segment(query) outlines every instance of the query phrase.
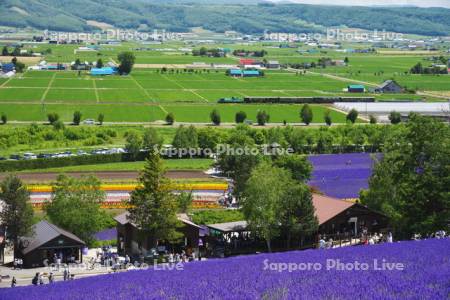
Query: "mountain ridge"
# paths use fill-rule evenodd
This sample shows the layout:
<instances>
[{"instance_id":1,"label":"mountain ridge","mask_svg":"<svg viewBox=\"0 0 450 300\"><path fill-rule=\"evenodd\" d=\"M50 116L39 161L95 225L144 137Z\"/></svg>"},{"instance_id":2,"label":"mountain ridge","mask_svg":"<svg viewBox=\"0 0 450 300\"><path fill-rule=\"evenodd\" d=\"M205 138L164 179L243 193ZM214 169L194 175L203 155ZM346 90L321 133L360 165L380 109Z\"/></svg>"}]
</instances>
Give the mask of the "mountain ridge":
<instances>
[{"instance_id":1,"label":"mountain ridge","mask_svg":"<svg viewBox=\"0 0 450 300\"><path fill-rule=\"evenodd\" d=\"M232 30L248 34L261 34L266 31L293 33L310 33L323 31L324 27L343 26L371 30L386 31L435 36L450 35L450 9L439 8L383 7L368 7L326 6L302 4L276 4L268 2L254 3L250 1L238 4L234 1L227 4L222 2L209 4L204 1L193 1L173 0L165 3L149 0L136 0L127 2L116 0L107 1L103 0L4 0L0 5L0 26L23 28L29 27L39 29L76 32L97 30L92 26L88 25L86 21L95 21L110 24L118 28L147 30L160 29L177 32L186 32L195 27L201 27L216 32Z\"/></svg>"}]
</instances>

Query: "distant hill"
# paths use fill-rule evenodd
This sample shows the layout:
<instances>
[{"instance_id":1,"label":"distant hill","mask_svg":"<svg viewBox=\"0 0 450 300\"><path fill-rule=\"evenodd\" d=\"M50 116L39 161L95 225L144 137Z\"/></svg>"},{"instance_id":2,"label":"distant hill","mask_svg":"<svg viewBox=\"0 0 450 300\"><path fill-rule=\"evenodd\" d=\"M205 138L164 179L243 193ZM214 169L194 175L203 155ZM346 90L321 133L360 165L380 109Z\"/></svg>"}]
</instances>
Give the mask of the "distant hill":
<instances>
[{"instance_id":1,"label":"distant hill","mask_svg":"<svg viewBox=\"0 0 450 300\"><path fill-rule=\"evenodd\" d=\"M322 31L323 27L344 25L353 28L374 29L425 35L450 35L450 9L436 8L421 8L407 7L401 8L317 6L313 5L260 3L253 1L220 1L211 3L204 0L194 0L190 2L178 0L164 1L144 0L123 1L119 0L4 0L0 2L0 26L23 27L64 31L88 31L97 29L87 24L87 20L109 24L119 28L136 29L165 29L169 31L185 32L194 27L200 27L217 32L232 30L244 33L261 33L267 30L274 32L305 33Z\"/></svg>"}]
</instances>

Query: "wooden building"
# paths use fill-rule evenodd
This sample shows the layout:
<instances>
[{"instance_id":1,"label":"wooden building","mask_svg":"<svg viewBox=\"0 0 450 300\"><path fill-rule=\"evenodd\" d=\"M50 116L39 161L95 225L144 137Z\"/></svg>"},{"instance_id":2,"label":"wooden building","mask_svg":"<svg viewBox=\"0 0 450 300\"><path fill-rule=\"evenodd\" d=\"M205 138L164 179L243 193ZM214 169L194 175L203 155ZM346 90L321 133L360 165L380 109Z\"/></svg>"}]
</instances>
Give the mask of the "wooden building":
<instances>
[{"instance_id":1,"label":"wooden building","mask_svg":"<svg viewBox=\"0 0 450 300\"><path fill-rule=\"evenodd\" d=\"M115 217L117 228L118 253L122 255L128 255L133 258L141 256L145 256L151 251L153 238L143 230L139 229L137 225L133 223L128 219L129 213L125 212ZM200 232L201 228L200 226L190 221L186 214L178 214L177 216L182 225L181 227L177 229L183 236L182 241L174 246L161 241L158 245L159 250L172 250L178 252L189 249L197 249L199 245Z\"/></svg>"},{"instance_id":2,"label":"wooden building","mask_svg":"<svg viewBox=\"0 0 450 300\"><path fill-rule=\"evenodd\" d=\"M54 263L54 259L55 255L61 258L61 263L67 263L71 257L74 257L76 261L82 261L82 249L86 246L85 242L80 239L75 235L60 228L44 220L32 226L32 235L28 237L22 237L21 236L18 249L14 249L16 257L23 259L24 267L26 268L41 267L45 265L45 261L47 260L48 264Z\"/></svg>"},{"instance_id":3,"label":"wooden building","mask_svg":"<svg viewBox=\"0 0 450 300\"><path fill-rule=\"evenodd\" d=\"M319 234L334 238L340 238L359 237L362 232L375 233L386 231L389 225L387 217L368 208L360 204L333 198L317 194L313 194L313 204L315 208L315 213L320 227L314 236ZM266 242L253 235L246 221L238 221L232 222L206 225L209 230L207 241L210 255L221 257L231 255L250 253L257 251L266 251ZM272 248L277 251L280 250L285 250L285 241L281 238L272 241ZM305 241L304 245L309 247L317 241L309 239ZM302 237L296 237L298 241Z\"/></svg>"}]
</instances>

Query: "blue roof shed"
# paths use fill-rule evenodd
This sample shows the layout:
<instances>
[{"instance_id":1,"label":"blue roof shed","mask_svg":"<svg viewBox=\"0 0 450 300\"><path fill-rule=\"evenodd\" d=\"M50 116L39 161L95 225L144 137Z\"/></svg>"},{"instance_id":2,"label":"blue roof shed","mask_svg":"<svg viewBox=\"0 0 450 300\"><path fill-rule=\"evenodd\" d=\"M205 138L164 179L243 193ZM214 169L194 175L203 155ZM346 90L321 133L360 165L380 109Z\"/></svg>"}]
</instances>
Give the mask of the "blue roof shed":
<instances>
[{"instance_id":1,"label":"blue roof shed","mask_svg":"<svg viewBox=\"0 0 450 300\"><path fill-rule=\"evenodd\" d=\"M257 70L244 70L243 73L244 76L260 76L260 72Z\"/></svg>"},{"instance_id":2,"label":"blue roof shed","mask_svg":"<svg viewBox=\"0 0 450 300\"><path fill-rule=\"evenodd\" d=\"M233 76L242 76L243 74L242 70L238 69L231 69L230 71L229 69L229 74Z\"/></svg>"},{"instance_id":3,"label":"blue roof shed","mask_svg":"<svg viewBox=\"0 0 450 300\"><path fill-rule=\"evenodd\" d=\"M12 63L6 63L8 64L3 64L2 67L2 71L5 73L13 71L15 69L15 65Z\"/></svg>"},{"instance_id":4,"label":"blue roof shed","mask_svg":"<svg viewBox=\"0 0 450 300\"><path fill-rule=\"evenodd\" d=\"M102 75L112 75L117 72L116 71L116 70L110 67L107 67L103 68L92 68L90 74L95 76Z\"/></svg>"}]
</instances>

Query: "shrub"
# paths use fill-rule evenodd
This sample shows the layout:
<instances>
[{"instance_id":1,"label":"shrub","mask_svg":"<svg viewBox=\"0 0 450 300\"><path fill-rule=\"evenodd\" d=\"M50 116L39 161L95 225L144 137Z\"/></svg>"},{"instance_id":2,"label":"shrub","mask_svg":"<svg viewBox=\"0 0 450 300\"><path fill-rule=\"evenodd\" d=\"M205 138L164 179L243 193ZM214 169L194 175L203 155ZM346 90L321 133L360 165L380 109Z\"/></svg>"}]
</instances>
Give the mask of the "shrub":
<instances>
[{"instance_id":1,"label":"shrub","mask_svg":"<svg viewBox=\"0 0 450 300\"><path fill-rule=\"evenodd\" d=\"M389 121L390 119L391 124L399 124L401 121L401 114L399 112L393 111L392 111L389 116Z\"/></svg>"},{"instance_id":2,"label":"shrub","mask_svg":"<svg viewBox=\"0 0 450 300\"><path fill-rule=\"evenodd\" d=\"M270 115L268 114L263 110L264 111L258 111L257 116L256 115L258 125L263 126L270 120Z\"/></svg>"},{"instance_id":3,"label":"shrub","mask_svg":"<svg viewBox=\"0 0 450 300\"><path fill-rule=\"evenodd\" d=\"M358 111L356 109L352 109L347 115L346 117L347 121L349 121L353 124L355 123L358 117Z\"/></svg>"},{"instance_id":4,"label":"shrub","mask_svg":"<svg viewBox=\"0 0 450 300\"><path fill-rule=\"evenodd\" d=\"M213 124L216 125L220 125L221 122L221 118L220 114L217 109L214 109L210 114L210 118Z\"/></svg>"},{"instance_id":5,"label":"shrub","mask_svg":"<svg viewBox=\"0 0 450 300\"><path fill-rule=\"evenodd\" d=\"M240 111L236 113L235 118L235 122L238 123L242 123L246 120L247 116L245 112L244 111Z\"/></svg>"},{"instance_id":6,"label":"shrub","mask_svg":"<svg viewBox=\"0 0 450 300\"><path fill-rule=\"evenodd\" d=\"M55 130L63 130L65 127L64 123L62 121L58 120L52 123L52 124Z\"/></svg>"},{"instance_id":7,"label":"shrub","mask_svg":"<svg viewBox=\"0 0 450 300\"><path fill-rule=\"evenodd\" d=\"M47 116L49 123L52 124L59 120L59 115L56 113L49 113Z\"/></svg>"},{"instance_id":8,"label":"shrub","mask_svg":"<svg viewBox=\"0 0 450 300\"><path fill-rule=\"evenodd\" d=\"M104 119L104 114L100 113L98 116L97 120L98 120L99 125L103 125Z\"/></svg>"},{"instance_id":9,"label":"shrub","mask_svg":"<svg viewBox=\"0 0 450 300\"><path fill-rule=\"evenodd\" d=\"M74 125L78 125L80 124L82 115L80 111L75 111L73 117L73 123Z\"/></svg>"},{"instance_id":10,"label":"shrub","mask_svg":"<svg viewBox=\"0 0 450 300\"><path fill-rule=\"evenodd\" d=\"M173 112L172 114L171 112L167 114L165 120L168 125L173 125L174 121L175 123L175 118Z\"/></svg>"}]
</instances>

